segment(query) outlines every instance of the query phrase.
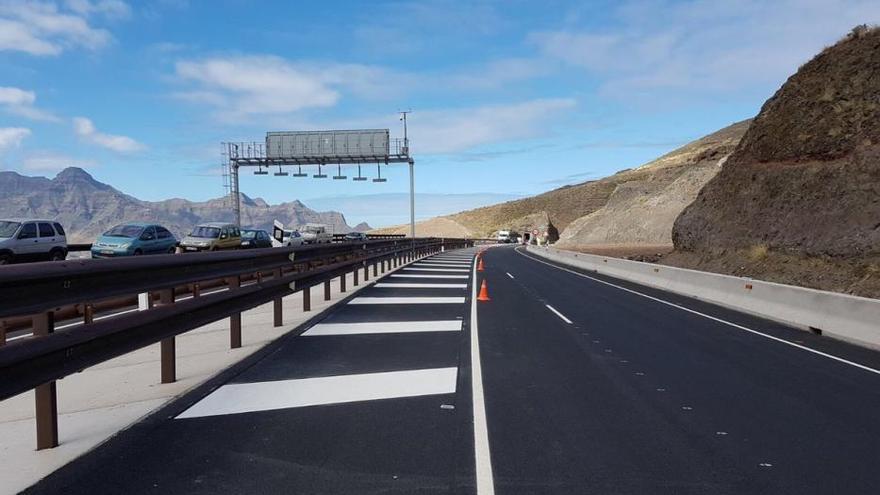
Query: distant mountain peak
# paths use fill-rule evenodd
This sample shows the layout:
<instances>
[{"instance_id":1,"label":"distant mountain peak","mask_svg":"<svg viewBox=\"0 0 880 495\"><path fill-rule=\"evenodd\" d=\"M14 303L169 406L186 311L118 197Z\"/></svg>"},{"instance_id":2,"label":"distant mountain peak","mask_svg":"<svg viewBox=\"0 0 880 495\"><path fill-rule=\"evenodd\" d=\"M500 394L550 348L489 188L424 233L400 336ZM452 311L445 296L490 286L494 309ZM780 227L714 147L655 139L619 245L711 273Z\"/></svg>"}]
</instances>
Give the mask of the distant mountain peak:
<instances>
[{"instance_id":1,"label":"distant mountain peak","mask_svg":"<svg viewBox=\"0 0 880 495\"><path fill-rule=\"evenodd\" d=\"M57 180L86 180L94 182L98 182L88 172L81 168L77 167L67 167L58 173L55 178Z\"/></svg>"}]
</instances>

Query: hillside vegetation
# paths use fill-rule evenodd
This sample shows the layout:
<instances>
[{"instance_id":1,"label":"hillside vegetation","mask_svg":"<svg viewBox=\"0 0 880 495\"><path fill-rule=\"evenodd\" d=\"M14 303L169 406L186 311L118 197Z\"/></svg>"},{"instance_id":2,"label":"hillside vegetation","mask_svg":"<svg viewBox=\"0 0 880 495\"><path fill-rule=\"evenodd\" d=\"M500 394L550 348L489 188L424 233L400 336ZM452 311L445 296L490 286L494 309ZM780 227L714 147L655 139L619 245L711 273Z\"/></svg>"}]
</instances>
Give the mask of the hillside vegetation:
<instances>
[{"instance_id":1,"label":"hillside vegetation","mask_svg":"<svg viewBox=\"0 0 880 495\"><path fill-rule=\"evenodd\" d=\"M865 295L880 296L880 30L861 27L805 64L766 103L719 174L712 179L676 221L672 235L676 251L667 262L678 265Z\"/></svg>"}]
</instances>

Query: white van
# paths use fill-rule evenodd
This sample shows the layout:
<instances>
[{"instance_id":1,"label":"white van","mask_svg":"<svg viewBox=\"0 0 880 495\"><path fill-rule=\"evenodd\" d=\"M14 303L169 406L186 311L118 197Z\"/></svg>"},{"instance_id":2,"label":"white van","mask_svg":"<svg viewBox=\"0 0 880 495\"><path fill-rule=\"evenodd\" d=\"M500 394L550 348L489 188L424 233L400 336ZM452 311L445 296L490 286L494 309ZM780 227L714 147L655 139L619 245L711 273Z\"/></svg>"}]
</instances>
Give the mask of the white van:
<instances>
[{"instance_id":1,"label":"white van","mask_svg":"<svg viewBox=\"0 0 880 495\"><path fill-rule=\"evenodd\" d=\"M39 261L46 260L57 261L65 259L68 251L65 231L59 223L52 220L30 219L0 219L0 265L23 261Z\"/></svg>"},{"instance_id":2,"label":"white van","mask_svg":"<svg viewBox=\"0 0 880 495\"><path fill-rule=\"evenodd\" d=\"M511 233L509 230L502 230L497 232L497 242L500 243L508 243L512 242Z\"/></svg>"},{"instance_id":3,"label":"white van","mask_svg":"<svg viewBox=\"0 0 880 495\"><path fill-rule=\"evenodd\" d=\"M307 223L298 229L304 243L307 244L331 243L333 239L333 235L327 231L326 225L320 224Z\"/></svg>"}]
</instances>

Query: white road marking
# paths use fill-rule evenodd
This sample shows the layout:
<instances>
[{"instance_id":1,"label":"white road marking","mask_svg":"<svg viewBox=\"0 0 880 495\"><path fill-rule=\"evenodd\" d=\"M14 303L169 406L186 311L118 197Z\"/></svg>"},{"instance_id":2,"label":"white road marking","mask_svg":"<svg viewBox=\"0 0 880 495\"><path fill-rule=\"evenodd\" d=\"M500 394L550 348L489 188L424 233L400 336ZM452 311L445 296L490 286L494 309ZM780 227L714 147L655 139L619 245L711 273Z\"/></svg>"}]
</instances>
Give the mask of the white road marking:
<instances>
[{"instance_id":1,"label":"white road marking","mask_svg":"<svg viewBox=\"0 0 880 495\"><path fill-rule=\"evenodd\" d=\"M549 309L565 322L572 325L572 321L565 316L549 304L545 304L545 306Z\"/></svg>"},{"instance_id":2,"label":"white road marking","mask_svg":"<svg viewBox=\"0 0 880 495\"><path fill-rule=\"evenodd\" d=\"M506 272L506 275L511 279L515 279L515 277L511 274L508 272Z\"/></svg>"},{"instance_id":3,"label":"white road marking","mask_svg":"<svg viewBox=\"0 0 880 495\"><path fill-rule=\"evenodd\" d=\"M235 383L222 386L179 415L176 419L181 419L313 406L407 397L454 393L456 388L457 367L310 378L250 383Z\"/></svg>"},{"instance_id":4,"label":"white road marking","mask_svg":"<svg viewBox=\"0 0 880 495\"><path fill-rule=\"evenodd\" d=\"M465 265L469 266L471 262L462 260L463 261L456 261L448 260L450 261L440 260L424 260L416 263L417 264L423 264L446 265Z\"/></svg>"},{"instance_id":5,"label":"white road marking","mask_svg":"<svg viewBox=\"0 0 880 495\"><path fill-rule=\"evenodd\" d=\"M409 271L418 271L439 272L457 272L466 273L470 270L465 269L451 268L423 268L407 267L402 270Z\"/></svg>"},{"instance_id":6,"label":"white road marking","mask_svg":"<svg viewBox=\"0 0 880 495\"><path fill-rule=\"evenodd\" d=\"M414 278L442 279L466 279L470 277L467 275L443 275L421 274L393 274L389 277Z\"/></svg>"},{"instance_id":7,"label":"white road marking","mask_svg":"<svg viewBox=\"0 0 880 495\"><path fill-rule=\"evenodd\" d=\"M348 302L348 304L360 305L375 304L463 304L465 301L465 297L357 297Z\"/></svg>"},{"instance_id":8,"label":"white road marking","mask_svg":"<svg viewBox=\"0 0 880 495\"><path fill-rule=\"evenodd\" d=\"M337 323L318 323L301 335L305 336L355 335L362 334L414 333L419 332L451 332L462 331L462 320L439 320L435 321L411 321L377 322Z\"/></svg>"},{"instance_id":9,"label":"white road marking","mask_svg":"<svg viewBox=\"0 0 880 495\"><path fill-rule=\"evenodd\" d=\"M477 280L476 266L474 266L472 272L473 279L471 305L471 362L472 394L474 429L475 462L476 488L477 495L494 495L494 484L485 405L483 386L478 333Z\"/></svg>"},{"instance_id":10,"label":"white road marking","mask_svg":"<svg viewBox=\"0 0 880 495\"><path fill-rule=\"evenodd\" d=\"M460 268L469 269L471 264L461 264L439 263L417 263L412 265L412 267L423 268Z\"/></svg>"},{"instance_id":11,"label":"white road marking","mask_svg":"<svg viewBox=\"0 0 880 495\"><path fill-rule=\"evenodd\" d=\"M378 283L373 286L379 288L448 288L465 289L468 284L446 283Z\"/></svg>"},{"instance_id":12,"label":"white road marking","mask_svg":"<svg viewBox=\"0 0 880 495\"><path fill-rule=\"evenodd\" d=\"M630 289L559 266L540 260L516 250L518 254L532 260L600 283L682 310L759 336L803 350L817 355L843 363L875 374L880 375L880 370L876 369L857 363L820 351L777 337L757 331L747 327L688 308L659 298L655 297Z\"/></svg>"}]
</instances>

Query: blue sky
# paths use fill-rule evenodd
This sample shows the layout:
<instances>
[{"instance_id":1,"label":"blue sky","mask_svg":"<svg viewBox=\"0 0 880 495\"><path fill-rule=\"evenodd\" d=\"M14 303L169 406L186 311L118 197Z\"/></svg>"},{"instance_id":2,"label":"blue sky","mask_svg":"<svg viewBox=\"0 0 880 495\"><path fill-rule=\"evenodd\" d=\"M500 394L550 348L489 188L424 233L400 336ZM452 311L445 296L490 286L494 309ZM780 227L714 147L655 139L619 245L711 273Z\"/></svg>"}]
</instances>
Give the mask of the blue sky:
<instances>
[{"instance_id":1,"label":"blue sky","mask_svg":"<svg viewBox=\"0 0 880 495\"><path fill-rule=\"evenodd\" d=\"M425 195L417 216L426 217L601 177L645 162L695 138L757 113L761 105L797 67L858 24L880 22L880 2L855 0L697 1L500 1L496 2L402 1L249 2L242 0L125 2L121 0L0 1L0 168L50 177L66 165L80 166L126 193L151 201L179 196L198 201L222 195L220 141L263 140L266 131L348 128L390 128L394 137L402 134L396 110L413 109L409 122L418 193ZM342 210L352 225L365 220L376 226L407 222L405 169L392 167L384 184L244 175L242 192L275 203L300 199L319 208Z\"/></svg>"}]
</instances>

